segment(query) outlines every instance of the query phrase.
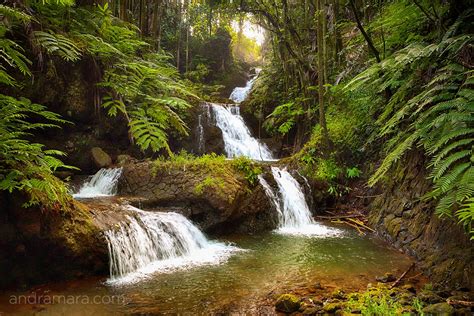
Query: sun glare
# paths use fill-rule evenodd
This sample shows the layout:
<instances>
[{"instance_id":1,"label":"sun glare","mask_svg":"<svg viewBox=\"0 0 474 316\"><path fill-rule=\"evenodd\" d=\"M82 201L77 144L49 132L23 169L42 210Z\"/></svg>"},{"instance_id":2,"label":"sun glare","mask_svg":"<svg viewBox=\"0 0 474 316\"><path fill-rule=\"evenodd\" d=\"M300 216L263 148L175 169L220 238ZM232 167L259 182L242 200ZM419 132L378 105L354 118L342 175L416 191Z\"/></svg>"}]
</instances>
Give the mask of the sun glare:
<instances>
[{"instance_id":1,"label":"sun glare","mask_svg":"<svg viewBox=\"0 0 474 316\"><path fill-rule=\"evenodd\" d=\"M243 34L247 37L254 40L260 47L263 43L265 38L265 32L263 28L249 21L244 21L243 26ZM232 24L233 29L237 32L239 31L239 24L237 21L233 21Z\"/></svg>"}]
</instances>

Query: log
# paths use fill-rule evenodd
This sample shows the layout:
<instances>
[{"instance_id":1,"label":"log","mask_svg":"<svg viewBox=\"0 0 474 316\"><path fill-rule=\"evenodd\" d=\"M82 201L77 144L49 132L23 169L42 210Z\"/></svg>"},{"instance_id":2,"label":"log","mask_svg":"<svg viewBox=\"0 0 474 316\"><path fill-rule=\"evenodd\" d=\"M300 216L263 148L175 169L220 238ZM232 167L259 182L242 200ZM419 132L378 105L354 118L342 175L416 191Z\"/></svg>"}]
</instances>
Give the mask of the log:
<instances>
[{"instance_id":1,"label":"log","mask_svg":"<svg viewBox=\"0 0 474 316\"><path fill-rule=\"evenodd\" d=\"M398 284L406 275L415 265L415 263L412 263L408 269L391 285L389 289L391 289L398 285Z\"/></svg>"},{"instance_id":2,"label":"log","mask_svg":"<svg viewBox=\"0 0 474 316\"><path fill-rule=\"evenodd\" d=\"M470 301L464 301L460 300L448 299L447 302L448 304L453 305L457 305L469 307L474 307L474 302Z\"/></svg>"}]
</instances>

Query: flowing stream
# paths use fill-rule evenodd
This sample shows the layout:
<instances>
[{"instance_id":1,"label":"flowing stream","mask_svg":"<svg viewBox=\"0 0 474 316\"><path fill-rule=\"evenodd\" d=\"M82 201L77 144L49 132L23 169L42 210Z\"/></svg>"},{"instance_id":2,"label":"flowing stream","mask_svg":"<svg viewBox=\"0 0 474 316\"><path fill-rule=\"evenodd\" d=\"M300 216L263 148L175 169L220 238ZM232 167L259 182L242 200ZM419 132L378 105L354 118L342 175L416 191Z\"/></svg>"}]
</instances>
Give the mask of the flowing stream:
<instances>
[{"instance_id":1,"label":"flowing stream","mask_svg":"<svg viewBox=\"0 0 474 316\"><path fill-rule=\"evenodd\" d=\"M411 265L410 259L375 239L359 236L355 232L347 230L340 237L316 238L308 238L304 236L290 236L269 232L250 235L230 235L220 238L246 250L230 257L224 263L217 265L206 264L187 269L158 272L136 283L118 284L95 278L42 286L39 291L47 290L50 295L59 295L69 297L89 298L90 305L75 301L68 303L61 301L54 305L26 306L8 305L9 295L0 296L0 310L11 314L38 315L207 315L213 314L258 315L274 315L273 300L265 301L275 295L299 288L311 287L318 281L328 290L343 286L346 289L361 289L366 287L367 283L374 282L374 277L389 272L399 275ZM93 304L94 297L106 299ZM13 293L19 295L24 293Z\"/></svg>"},{"instance_id":2,"label":"flowing stream","mask_svg":"<svg viewBox=\"0 0 474 316\"><path fill-rule=\"evenodd\" d=\"M239 106L227 106L219 104L211 104L217 126L221 129L225 146L227 157L232 158L240 156L245 156L255 160L263 160L265 161L274 160L274 158L267 146L252 136L250 131L240 114L240 110Z\"/></svg>"},{"instance_id":3,"label":"flowing stream","mask_svg":"<svg viewBox=\"0 0 474 316\"><path fill-rule=\"evenodd\" d=\"M149 212L130 206L125 206L127 220L105 232L109 253L110 275L107 280L94 278L45 286L49 295L57 295L89 298L90 304L63 302L39 307L30 304L13 306L6 303L7 298L0 295L0 311L11 309L15 312L28 314L32 311L39 315L85 315L173 314L186 313L190 315L218 313L274 314L273 306L264 305L270 293L277 294L296 287L310 287L317 281L329 287L343 286L357 290L374 280L374 276L387 272L400 273L410 265L410 259L388 248L377 240L357 235L352 231L319 224L313 219L300 184L285 168L271 166L272 185L260 174L259 180L277 213L279 222L277 231L248 235L230 235L221 237L224 241L209 240L194 224L182 215L172 212ZM238 105L228 106L217 104L208 104L207 120L213 112L216 125L222 130L228 157L246 156L256 160L274 160L272 153L266 146L252 136L242 117ZM101 170L87 181L73 197L80 199L85 198L100 198L116 194L118 181L122 172L121 168ZM232 92L231 98L236 104L245 100L256 78L252 78L245 87L237 88ZM97 297L108 297L111 301L94 302ZM199 117L198 132L203 133L202 117ZM200 148L205 142L200 138Z\"/></svg>"},{"instance_id":4,"label":"flowing stream","mask_svg":"<svg viewBox=\"0 0 474 316\"><path fill-rule=\"evenodd\" d=\"M307 203L302 189L300 185L296 180L286 169L282 169L278 167L271 166L272 174L278 186L278 192L276 192L260 174L259 178L260 184L264 187L265 193L272 202L278 214L279 222L278 233L292 235L321 236L319 237L337 236L341 235L342 231L334 228L330 228L314 221Z\"/></svg>"},{"instance_id":5,"label":"flowing stream","mask_svg":"<svg viewBox=\"0 0 474 316\"><path fill-rule=\"evenodd\" d=\"M127 216L128 222L122 223L119 228L110 230L105 233L109 247L109 251L111 283L131 283L142 279L154 272L173 270L179 268L207 264L215 264L225 261L231 254L240 249L223 243L209 241L201 231L186 218L180 214L172 212L147 212L131 206L127 206L131 214Z\"/></svg>"},{"instance_id":6,"label":"flowing stream","mask_svg":"<svg viewBox=\"0 0 474 316\"><path fill-rule=\"evenodd\" d=\"M118 181L122 173L122 168L114 168L106 169L101 169L87 181L83 184L77 193L73 194L73 197L78 199L111 196L115 195L117 192L117 187Z\"/></svg>"},{"instance_id":7,"label":"flowing stream","mask_svg":"<svg viewBox=\"0 0 474 316\"><path fill-rule=\"evenodd\" d=\"M227 157L232 158L241 156L245 156L254 160L269 161L275 160L272 153L267 146L252 136L250 130L240 114L240 108L239 104L246 99L258 75L258 70L257 75L250 79L247 83L245 87L236 87L232 92L229 98L237 104L233 105L228 105L213 103L210 104L214 117L216 125L222 130L223 138Z\"/></svg>"}]
</instances>

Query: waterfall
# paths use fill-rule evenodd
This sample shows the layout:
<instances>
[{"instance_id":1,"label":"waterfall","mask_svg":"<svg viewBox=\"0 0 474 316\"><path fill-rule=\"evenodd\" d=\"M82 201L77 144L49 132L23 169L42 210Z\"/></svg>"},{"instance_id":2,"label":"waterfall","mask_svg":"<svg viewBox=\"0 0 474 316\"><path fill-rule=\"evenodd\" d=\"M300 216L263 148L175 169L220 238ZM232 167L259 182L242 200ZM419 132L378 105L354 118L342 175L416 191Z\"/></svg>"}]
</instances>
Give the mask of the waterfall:
<instances>
[{"instance_id":1,"label":"waterfall","mask_svg":"<svg viewBox=\"0 0 474 316\"><path fill-rule=\"evenodd\" d=\"M128 222L122 224L116 229L108 230L105 234L108 244L110 263L110 282L126 283L137 281L153 272L172 270L179 268L205 264L216 264L226 260L229 256L240 248L221 243L209 241L199 229L186 218L180 214L172 212L147 212L131 206L126 206L131 215L127 215Z\"/></svg>"},{"instance_id":2,"label":"waterfall","mask_svg":"<svg viewBox=\"0 0 474 316\"><path fill-rule=\"evenodd\" d=\"M264 188L265 192L274 205L278 213L279 221L279 225L277 232L284 234L294 235L333 236L341 234L340 230L330 228L315 222L307 205L303 191L299 184L286 169L281 169L277 167L271 167L273 176L278 186L278 193L275 192L264 178L260 176L259 181Z\"/></svg>"},{"instance_id":3,"label":"waterfall","mask_svg":"<svg viewBox=\"0 0 474 316\"><path fill-rule=\"evenodd\" d=\"M202 121L202 114L199 114L198 117L198 124L197 128L198 140L198 152L200 153L204 153L205 151L205 146L204 129Z\"/></svg>"},{"instance_id":4,"label":"waterfall","mask_svg":"<svg viewBox=\"0 0 474 316\"><path fill-rule=\"evenodd\" d=\"M248 80L245 87L236 87L232 92L229 98L230 99L234 102L236 103L240 103L244 101L248 96L254 84L257 77L257 76L252 77L249 81Z\"/></svg>"},{"instance_id":5,"label":"waterfall","mask_svg":"<svg viewBox=\"0 0 474 316\"><path fill-rule=\"evenodd\" d=\"M224 143L227 156L231 158L241 156L245 156L257 160L274 160L272 154L266 145L260 142L252 136L249 130L240 114L238 106L232 106L228 107L217 104L211 104L217 126L221 129L223 136Z\"/></svg>"},{"instance_id":6,"label":"waterfall","mask_svg":"<svg viewBox=\"0 0 474 316\"><path fill-rule=\"evenodd\" d=\"M112 196L116 194L118 181L122 173L122 168L117 168L105 169L101 169L85 183L81 187L77 193L73 194L73 198L90 198L108 196Z\"/></svg>"}]
</instances>

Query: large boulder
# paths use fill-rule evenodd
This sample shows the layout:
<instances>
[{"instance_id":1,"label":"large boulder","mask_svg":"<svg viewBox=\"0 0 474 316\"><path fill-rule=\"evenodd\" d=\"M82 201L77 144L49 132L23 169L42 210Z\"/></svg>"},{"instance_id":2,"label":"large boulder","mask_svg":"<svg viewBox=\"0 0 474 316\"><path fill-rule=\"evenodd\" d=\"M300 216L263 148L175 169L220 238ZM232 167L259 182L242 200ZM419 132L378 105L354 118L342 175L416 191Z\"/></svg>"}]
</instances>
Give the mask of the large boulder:
<instances>
[{"instance_id":1,"label":"large boulder","mask_svg":"<svg viewBox=\"0 0 474 316\"><path fill-rule=\"evenodd\" d=\"M210 163L201 165L164 163L160 164L148 161L126 164L123 168L122 176L119 182L119 193L138 197L140 201L136 206L151 210L177 209L206 231L217 233L233 231L250 232L275 228L277 218L276 213L265 193L264 188L255 182L253 186L245 179L244 175L233 167L232 162L223 160L217 164Z\"/></svg>"},{"instance_id":2,"label":"large boulder","mask_svg":"<svg viewBox=\"0 0 474 316\"><path fill-rule=\"evenodd\" d=\"M26 286L32 284L75 278L87 275L106 274L108 270L108 264L107 245L102 233L106 226L101 227L95 218L94 211L85 205L72 200L66 205L59 208L53 208L46 206L36 206L25 208L21 205L28 199L20 193L10 195L4 194L0 199L0 276L0 288ZM114 223L108 217L107 223Z\"/></svg>"},{"instance_id":3,"label":"large boulder","mask_svg":"<svg viewBox=\"0 0 474 316\"><path fill-rule=\"evenodd\" d=\"M91 150L91 156L94 163L98 168L103 168L110 167L112 164L112 160L110 156L103 150L99 147L93 147Z\"/></svg>"}]
</instances>

